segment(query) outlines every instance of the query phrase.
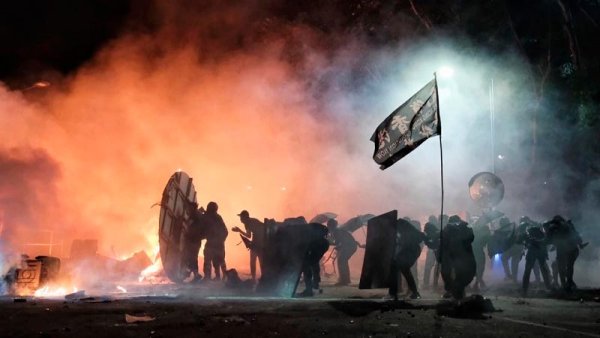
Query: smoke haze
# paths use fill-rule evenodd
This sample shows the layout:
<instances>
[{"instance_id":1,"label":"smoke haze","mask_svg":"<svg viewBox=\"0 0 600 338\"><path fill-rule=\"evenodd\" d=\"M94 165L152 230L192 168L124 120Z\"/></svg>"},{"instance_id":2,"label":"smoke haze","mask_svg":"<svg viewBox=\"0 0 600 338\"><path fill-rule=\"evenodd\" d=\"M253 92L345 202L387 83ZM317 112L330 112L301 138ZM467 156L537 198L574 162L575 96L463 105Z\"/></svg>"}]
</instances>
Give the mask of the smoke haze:
<instances>
[{"instance_id":1,"label":"smoke haze","mask_svg":"<svg viewBox=\"0 0 600 338\"><path fill-rule=\"evenodd\" d=\"M399 209L399 214L425 220L428 215L440 213L440 170L438 138L433 138L391 168L381 172L371 158L374 146L369 140L376 126L393 110L429 81L442 66L453 67L453 77L438 75L444 151L445 211L478 213L468 196L467 183L476 172L495 169L506 185L506 197L498 208L513 218L527 214L540 220L561 213L586 214L562 196L564 167L539 160L548 154L539 154L532 172L531 113L535 106L534 88L524 60L511 51L499 54L481 50L456 37L438 36L429 40L409 39L377 47L352 32L326 32L301 22L270 18L258 3L233 5L215 4L192 7L160 3L150 14L152 27L141 28L134 19L118 38L110 41L87 64L43 90L21 91L0 87L0 117L4 129L0 136L0 214L5 228L1 237L17 249L29 239L20 229L51 229L67 243L76 238L98 238L101 254L125 257L141 249L151 252L157 244L158 208L154 208L170 175L179 168L193 177L201 206L215 200L228 227L241 224L235 215L246 208L252 217L280 219L302 215L309 219L319 212L334 211L342 222L355 215ZM246 265L247 255L234 232L227 239L227 259L229 266ZM494 82L496 153L491 153L489 87ZM408 29L409 24L397 23L399 29Z\"/></svg>"}]
</instances>

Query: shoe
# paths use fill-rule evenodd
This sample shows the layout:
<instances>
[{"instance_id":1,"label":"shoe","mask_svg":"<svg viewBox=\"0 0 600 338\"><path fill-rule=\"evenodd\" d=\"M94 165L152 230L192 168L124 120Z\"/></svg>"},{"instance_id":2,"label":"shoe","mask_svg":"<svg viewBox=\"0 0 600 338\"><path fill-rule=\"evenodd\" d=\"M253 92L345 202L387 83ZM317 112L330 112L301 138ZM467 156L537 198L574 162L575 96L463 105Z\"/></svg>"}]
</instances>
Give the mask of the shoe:
<instances>
[{"instance_id":1,"label":"shoe","mask_svg":"<svg viewBox=\"0 0 600 338\"><path fill-rule=\"evenodd\" d=\"M410 296L411 299L420 299L421 297L421 295L417 292L413 293Z\"/></svg>"},{"instance_id":2,"label":"shoe","mask_svg":"<svg viewBox=\"0 0 600 338\"><path fill-rule=\"evenodd\" d=\"M384 295L383 300L392 301L398 301L398 296L396 295L389 295L389 294L385 296Z\"/></svg>"},{"instance_id":3,"label":"shoe","mask_svg":"<svg viewBox=\"0 0 600 338\"><path fill-rule=\"evenodd\" d=\"M447 299L452 298L452 293L448 291L446 291L442 296L442 298Z\"/></svg>"},{"instance_id":4,"label":"shoe","mask_svg":"<svg viewBox=\"0 0 600 338\"><path fill-rule=\"evenodd\" d=\"M314 295L312 290L311 289L307 289L302 292L297 294L296 295L297 298L312 297Z\"/></svg>"}]
</instances>

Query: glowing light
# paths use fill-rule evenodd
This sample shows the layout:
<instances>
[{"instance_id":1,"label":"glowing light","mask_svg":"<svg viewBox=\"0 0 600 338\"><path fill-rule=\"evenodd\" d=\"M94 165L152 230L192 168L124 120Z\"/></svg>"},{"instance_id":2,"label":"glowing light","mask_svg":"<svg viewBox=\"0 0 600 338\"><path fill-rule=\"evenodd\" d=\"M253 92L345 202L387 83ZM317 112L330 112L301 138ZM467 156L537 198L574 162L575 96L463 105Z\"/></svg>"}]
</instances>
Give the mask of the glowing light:
<instances>
[{"instance_id":1,"label":"glowing light","mask_svg":"<svg viewBox=\"0 0 600 338\"><path fill-rule=\"evenodd\" d=\"M505 157L502 155L498 155L498 157L497 155L498 159L503 160Z\"/></svg>"},{"instance_id":2,"label":"glowing light","mask_svg":"<svg viewBox=\"0 0 600 338\"><path fill-rule=\"evenodd\" d=\"M448 66L442 66L439 70L439 75L443 78L451 78L454 74L454 69Z\"/></svg>"},{"instance_id":3,"label":"glowing light","mask_svg":"<svg viewBox=\"0 0 600 338\"><path fill-rule=\"evenodd\" d=\"M45 286L35 291L34 296L40 298L45 298L62 297L68 294L78 292L77 288L73 287L72 291L68 291L68 287L55 287Z\"/></svg>"},{"instance_id":4,"label":"glowing light","mask_svg":"<svg viewBox=\"0 0 600 338\"><path fill-rule=\"evenodd\" d=\"M116 287L119 291L123 293L127 293L127 291L124 287L120 286L116 286Z\"/></svg>"},{"instance_id":5,"label":"glowing light","mask_svg":"<svg viewBox=\"0 0 600 338\"><path fill-rule=\"evenodd\" d=\"M162 271L162 263L159 257L154 263L143 270L140 274L137 281L141 282L152 279L152 277L156 275Z\"/></svg>"},{"instance_id":6,"label":"glowing light","mask_svg":"<svg viewBox=\"0 0 600 338\"><path fill-rule=\"evenodd\" d=\"M288 189L285 187L281 187L280 189L281 191L285 191Z\"/></svg>"},{"instance_id":7,"label":"glowing light","mask_svg":"<svg viewBox=\"0 0 600 338\"><path fill-rule=\"evenodd\" d=\"M494 254L494 261L496 261L496 262L500 260L500 254L496 254L495 256Z\"/></svg>"}]
</instances>

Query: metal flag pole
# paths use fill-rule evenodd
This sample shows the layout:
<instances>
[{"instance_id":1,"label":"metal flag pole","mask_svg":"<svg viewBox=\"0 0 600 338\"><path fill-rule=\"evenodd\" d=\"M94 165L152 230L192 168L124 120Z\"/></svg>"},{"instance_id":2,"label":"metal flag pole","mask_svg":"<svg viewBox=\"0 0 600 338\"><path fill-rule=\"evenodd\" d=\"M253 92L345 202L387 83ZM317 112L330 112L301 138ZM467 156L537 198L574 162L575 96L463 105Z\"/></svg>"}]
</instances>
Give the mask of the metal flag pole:
<instances>
[{"instance_id":1,"label":"metal flag pole","mask_svg":"<svg viewBox=\"0 0 600 338\"><path fill-rule=\"evenodd\" d=\"M443 232L443 221L444 199L444 191L443 158L442 135L442 128L440 112L439 99L439 94L437 82L437 77L434 71L435 89L436 95L437 113L436 111L438 122L439 136L440 158L440 167L441 189L441 208L439 221L440 223L440 233L439 256L439 260L441 263L442 254Z\"/></svg>"},{"instance_id":2,"label":"metal flag pole","mask_svg":"<svg viewBox=\"0 0 600 338\"><path fill-rule=\"evenodd\" d=\"M490 128L491 150L492 173L496 174L495 158L496 160L495 151L495 125L494 127L495 119L495 114L494 91L494 82L493 77L490 82L489 91L489 101L490 123Z\"/></svg>"}]
</instances>

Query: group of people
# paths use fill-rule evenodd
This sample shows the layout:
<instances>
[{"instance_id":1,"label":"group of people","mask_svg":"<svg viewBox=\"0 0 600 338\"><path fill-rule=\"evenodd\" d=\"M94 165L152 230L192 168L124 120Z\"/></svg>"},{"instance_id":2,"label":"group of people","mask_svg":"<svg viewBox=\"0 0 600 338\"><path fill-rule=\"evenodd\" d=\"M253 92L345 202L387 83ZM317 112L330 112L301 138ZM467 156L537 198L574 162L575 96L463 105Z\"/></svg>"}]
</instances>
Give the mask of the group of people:
<instances>
[{"instance_id":1,"label":"group of people","mask_svg":"<svg viewBox=\"0 0 600 338\"><path fill-rule=\"evenodd\" d=\"M535 222L526 216L521 217L518 225L513 223L506 217L502 217L498 222L498 228L492 233L487 224L479 224L473 227L477 245L474 246L477 268L475 288L485 287L483 276L485 268L485 256L484 249L487 249L489 257L499 255L504 271L506 281L521 282L522 295L527 295L530 282L531 272L533 271L537 282L542 282L548 290L562 289L568 292L573 290L576 286L573 280L574 265L580 250L586 245L570 220L565 220L562 216L558 215L543 223ZM525 256L525 268L521 281L518 280L519 270L519 264ZM551 263L551 273L548 265L549 251L555 251L555 258Z\"/></svg>"},{"instance_id":2,"label":"group of people","mask_svg":"<svg viewBox=\"0 0 600 338\"><path fill-rule=\"evenodd\" d=\"M225 241L228 235L228 230L222 218L218 213L218 203L210 201L207 205L205 209L195 204L192 213L190 226L186 230L183 254L184 252L184 263L191 275L188 281L194 281L211 280L214 269L214 279L219 280L224 277L227 270L225 259ZM205 241L203 254L204 258L203 270L204 276L199 273L198 262L198 255L203 241Z\"/></svg>"},{"instance_id":3,"label":"group of people","mask_svg":"<svg viewBox=\"0 0 600 338\"><path fill-rule=\"evenodd\" d=\"M560 287L567 291L573 290L576 286L573 280L573 267L581 248L585 246L572 223L558 215L545 223L536 223L524 215L517 226L504 216L497 221L470 219L471 225L456 215L450 217L443 215L441 221L438 217L430 216L423 229L418 221L406 217L396 220L396 244L389 272L389 296L395 299L404 279L413 299L421 298L416 281L416 264L423 247L427 247L423 276L423 288L437 288L440 274L444 287L444 297L463 298L466 289L474 280L473 287L476 291L486 286L483 278L486 262L486 249L489 257L500 255L507 280L517 281L519 262L525 256L525 268L522 278L522 293L526 296L530 282L530 277L532 270L539 282L541 276L547 289L551 290ZM335 218L329 218L325 224L312 224L314 237L309 240L306 256L302 264L302 273L306 287L300 296L313 296L313 290L319 289L321 271L320 266L325 253L333 246L337 265L338 279L337 286L347 285L351 283L349 264L350 259L361 245L354 238L351 232L339 227ZM229 233L222 218L218 213L218 205L211 201L205 209L199 208L193 218L193 223L189 229L188 244L192 249L188 258L189 270L195 273L198 279L202 279L197 269L197 257L201 240L206 240L204 251L204 279L211 279L213 270L216 279L221 279L226 270L224 242ZM238 214L244 229L234 226L231 230L240 234L250 252L250 270L252 281L256 280L258 263L262 270L268 227L258 219L252 218L246 209ZM547 264L549 247L557 253L552 265L552 274ZM285 220L293 223L308 224L303 218Z\"/></svg>"}]
</instances>

